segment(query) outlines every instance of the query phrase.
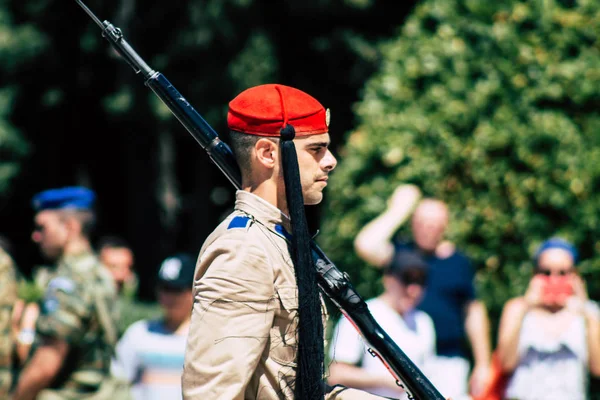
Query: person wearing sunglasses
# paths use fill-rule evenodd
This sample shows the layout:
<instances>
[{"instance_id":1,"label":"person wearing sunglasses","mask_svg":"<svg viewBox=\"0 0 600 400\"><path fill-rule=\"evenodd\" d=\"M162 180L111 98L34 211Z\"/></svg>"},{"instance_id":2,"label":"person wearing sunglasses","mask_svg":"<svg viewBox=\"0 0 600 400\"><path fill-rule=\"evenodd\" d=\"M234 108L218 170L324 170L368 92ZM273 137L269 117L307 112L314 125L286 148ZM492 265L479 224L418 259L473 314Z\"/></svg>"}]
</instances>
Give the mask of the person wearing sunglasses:
<instances>
[{"instance_id":1,"label":"person wearing sunglasses","mask_svg":"<svg viewBox=\"0 0 600 400\"><path fill-rule=\"evenodd\" d=\"M110 380L109 361L114 348L116 326L119 317L113 306L116 300L116 289L112 277L102 265L93 251L90 240L96 221L96 192L84 187L77 186L47 189L38 193L32 198L32 206L35 212L32 239L39 247L43 256L53 263L51 278L46 285L44 295L40 303L40 312L35 323L35 331L25 339L33 348L16 384L10 400L91 399L100 393Z\"/></svg>"},{"instance_id":2,"label":"person wearing sunglasses","mask_svg":"<svg viewBox=\"0 0 600 400\"><path fill-rule=\"evenodd\" d=\"M497 357L503 372L508 375L505 397L525 400L586 399L588 375L600 376L600 310L597 304L589 300L585 283L577 271L578 252L571 243L556 237L543 242L536 253L534 273L523 296L511 299L505 305L501 316L498 335Z\"/></svg>"},{"instance_id":3,"label":"person wearing sunglasses","mask_svg":"<svg viewBox=\"0 0 600 400\"><path fill-rule=\"evenodd\" d=\"M367 301L370 312L380 325L416 365L427 374L427 364L435 355L435 332L432 320L425 312L416 309L424 294L428 268L426 262L416 253L408 250L397 252L391 264L385 268L382 282L384 289L383 293L377 297ZM332 361L329 368L329 383L342 385L365 390L374 394L387 397L403 399L407 398L406 394L396 383L392 376L380 360L370 355L364 341L346 318L342 316L334 332L330 349L330 357Z\"/></svg>"}]
</instances>

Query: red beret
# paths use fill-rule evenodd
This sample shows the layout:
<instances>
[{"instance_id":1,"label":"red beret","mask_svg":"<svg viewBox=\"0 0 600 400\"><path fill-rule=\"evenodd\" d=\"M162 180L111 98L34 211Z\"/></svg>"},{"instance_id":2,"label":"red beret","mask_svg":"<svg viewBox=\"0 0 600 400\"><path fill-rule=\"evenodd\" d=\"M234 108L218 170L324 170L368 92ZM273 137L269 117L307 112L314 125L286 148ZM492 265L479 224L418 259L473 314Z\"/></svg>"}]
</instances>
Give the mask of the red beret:
<instances>
[{"instance_id":1,"label":"red beret","mask_svg":"<svg viewBox=\"0 0 600 400\"><path fill-rule=\"evenodd\" d=\"M230 130L261 136L280 136L280 130L288 124L294 127L296 136L305 136L324 133L328 132L329 118L329 110L324 108L315 98L300 90L287 86L276 84L266 84L247 89L241 93L230 102L227 121Z\"/></svg>"}]
</instances>

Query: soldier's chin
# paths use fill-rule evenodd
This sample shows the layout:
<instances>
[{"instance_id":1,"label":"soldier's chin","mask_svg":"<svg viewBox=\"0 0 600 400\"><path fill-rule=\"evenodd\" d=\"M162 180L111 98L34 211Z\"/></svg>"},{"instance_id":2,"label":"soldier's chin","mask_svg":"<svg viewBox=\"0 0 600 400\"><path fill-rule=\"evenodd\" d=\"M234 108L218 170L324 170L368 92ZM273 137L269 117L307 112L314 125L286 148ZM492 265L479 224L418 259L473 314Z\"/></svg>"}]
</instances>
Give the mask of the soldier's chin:
<instances>
[{"instance_id":1,"label":"soldier's chin","mask_svg":"<svg viewBox=\"0 0 600 400\"><path fill-rule=\"evenodd\" d=\"M53 249L46 249L42 248L41 251L43 257L48 260L53 261L57 259L59 257L60 253L60 252Z\"/></svg>"},{"instance_id":2,"label":"soldier's chin","mask_svg":"<svg viewBox=\"0 0 600 400\"><path fill-rule=\"evenodd\" d=\"M316 205L320 203L322 201L323 197L323 193L321 192L313 192L311 193L305 194L304 199L305 206L306 205Z\"/></svg>"}]
</instances>

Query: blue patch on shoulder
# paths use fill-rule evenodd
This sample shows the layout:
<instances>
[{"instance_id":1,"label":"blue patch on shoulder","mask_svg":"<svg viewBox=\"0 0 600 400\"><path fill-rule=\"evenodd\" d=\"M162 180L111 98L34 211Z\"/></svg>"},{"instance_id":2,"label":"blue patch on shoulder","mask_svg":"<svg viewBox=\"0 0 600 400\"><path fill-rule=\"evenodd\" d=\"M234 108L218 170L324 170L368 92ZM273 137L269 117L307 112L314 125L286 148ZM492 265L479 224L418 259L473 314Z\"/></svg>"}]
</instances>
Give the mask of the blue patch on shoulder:
<instances>
[{"instance_id":1,"label":"blue patch on shoulder","mask_svg":"<svg viewBox=\"0 0 600 400\"><path fill-rule=\"evenodd\" d=\"M286 230L282 225L276 224L275 227L276 232L288 240L291 241L292 237L292 235L286 231Z\"/></svg>"},{"instance_id":2,"label":"blue patch on shoulder","mask_svg":"<svg viewBox=\"0 0 600 400\"><path fill-rule=\"evenodd\" d=\"M42 313L46 315L50 315L60 308L60 301L58 296L58 292L63 292L67 294L73 294L76 289L76 285L74 281L64 276L60 276L52 279L48 284L42 303Z\"/></svg>"},{"instance_id":3,"label":"blue patch on shoulder","mask_svg":"<svg viewBox=\"0 0 600 400\"><path fill-rule=\"evenodd\" d=\"M74 292L76 285L72 280L66 277L60 276L51 280L48 285L48 291L59 290L69 294Z\"/></svg>"},{"instance_id":4,"label":"blue patch on shoulder","mask_svg":"<svg viewBox=\"0 0 600 400\"><path fill-rule=\"evenodd\" d=\"M45 298L42 304L42 314L47 315L53 314L59 307L60 304L58 299L54 297L49 297Z\"/></svg>"},{"instance_id":5,"label":"blue patch on shoulder","mask_svg":"<svg viewBox=\"0 0 600 400\"><path fill-rule=\"evenodd\" d=\"M242 228L247 228L251 220L249 217L241 216L235 216L231 221L227 229Z\"/></svg>"}]
</instances>

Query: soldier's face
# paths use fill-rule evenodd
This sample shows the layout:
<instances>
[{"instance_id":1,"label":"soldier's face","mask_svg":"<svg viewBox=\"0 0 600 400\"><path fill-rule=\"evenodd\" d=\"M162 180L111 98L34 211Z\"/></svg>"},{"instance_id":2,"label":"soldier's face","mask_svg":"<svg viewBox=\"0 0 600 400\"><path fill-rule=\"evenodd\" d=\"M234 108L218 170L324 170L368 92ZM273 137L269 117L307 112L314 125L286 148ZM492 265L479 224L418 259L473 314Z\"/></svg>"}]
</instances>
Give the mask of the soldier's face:
<instances>
[{"instance_id":1,"label":"soldier's face","mask_svg":"<svg viewBox=\"0 0 600 400\"><path fill-rule=\"evenodd\" d=\"M323 197L323 190L327 186L328 174L337 166L337 161L329 149L330 139L328 132L323 134L301 137L294 139L297 152L300 175L305 204L310 205L314 205L320 203Z\"/></svg>"},{"instance_id":2,"label":"soldier's face","mask_svg":"<svg viewBox=\"0 0 600 400\"><path fill-rule=\"evenodd\" d=\"M51 210L45 210L38 213L35 217L34 222L35 226L32 235L32 240L39 245L41 251L44 256L53 260L60 257L67 242L69 237L69 230L68 225L59 212Z\"/></svg>"},{"instance_id":3,"label":"soldier's face","mask_svg":"<svg viewBox=\"0 0 600 400\"><path fill-rule=\"evenodd\" d=\"M132 274L132 269L134 261L133 254L131 250L125 247L115 248L106 248L102 249L99 256L101 261L110 271L115 281L119 285L123 285L124 282L131 278Z\"/></svg>"}]
</instances>

